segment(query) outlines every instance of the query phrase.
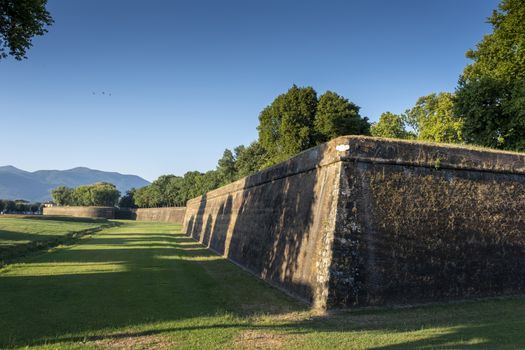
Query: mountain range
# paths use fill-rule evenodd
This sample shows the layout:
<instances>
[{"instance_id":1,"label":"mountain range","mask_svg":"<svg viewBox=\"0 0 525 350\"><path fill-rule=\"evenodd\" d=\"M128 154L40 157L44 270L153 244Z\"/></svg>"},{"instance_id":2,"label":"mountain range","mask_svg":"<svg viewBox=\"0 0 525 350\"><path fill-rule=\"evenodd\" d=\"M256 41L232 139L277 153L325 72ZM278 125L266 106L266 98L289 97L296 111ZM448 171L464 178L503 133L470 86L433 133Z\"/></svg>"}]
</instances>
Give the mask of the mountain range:
<instances>
[{"instance_id":1,"label":"mountain range","mask_svg":"<svg viewBox=\"0 0 525 350\"><path fill-rule=\"evenodd\" d=\"M115 172L108 172L81 167L77 167L69 170L42 170L31 172L25 171L9 165L7 166L0 166L0 199L22 199L34 202L43 202L51 199L50 191L54 188L61 185L71 187L76 187L81 185L92 184L98 182L108 182L114 184L122 194L133 187L138 188L149 185L148 181L136 175L126 175Z\"/></svg>"}]
</instances>

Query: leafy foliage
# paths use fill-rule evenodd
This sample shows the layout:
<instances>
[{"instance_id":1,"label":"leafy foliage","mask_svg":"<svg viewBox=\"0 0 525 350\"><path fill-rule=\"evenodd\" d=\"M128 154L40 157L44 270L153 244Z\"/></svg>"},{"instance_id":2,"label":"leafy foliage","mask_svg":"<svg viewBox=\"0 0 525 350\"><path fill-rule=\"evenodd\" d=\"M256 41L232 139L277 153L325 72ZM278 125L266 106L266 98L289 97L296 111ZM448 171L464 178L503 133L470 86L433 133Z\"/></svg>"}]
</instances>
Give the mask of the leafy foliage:
<instances>
[{"instance_id":1,"label":"leafy foliage","mask_svg":"<svg viewBox=\"0 0 525 350\"><path fill-rule=\"evenodd\" d=\"M420 97L411 109L406 110L404 114L397 115L390 112L386 112L382 114L378 123L374 123L371 128L371 134L377 137L381 137L407 139L414 139L426 141L454 143L458 143L463 142L463 120L457 117L454 112L454 94L443 92L438 94L433 93L429 95Z\"/></svg>"},{"instance_id":2,"label":"leafy foliage","mask_svg":"<svg viewBox=\"0 0 525 350\"><path fill-rule=\"evenodd\" d=\"M443 92L438 94L433 93L419 98L414 107L406 111L403 117L405 124L409 126L415 131L417 139L421 140L437 142L458 143L463 141L462 131L463 125L463 120L455 116L453 108L454 104L454 96L450 93Z\"/></svg>"},{"instance_id":3,"label":"leafy foliage","mask_svg":"<svg viewBox=\"0 0 525 350\"><path fill-rule=\"evenodd\" d=\"M413 138L416 136L406 130L405 125L404 118L400 115L389 112L383 112L380 117L379 122L372 124L370 128L371 135L377 137L406 139Z\"/></svg>"},{"instance_id":4,"label":"leafy foliage","mask_svg":"<svg viewBox=\"0 0 525 350\"><path fill-rule=\"evenodd\" d=\"M68 204L73 203L73 195L74 189L64 186L59 186L52 190L51 193L53 200L56 204L61 206L66 205L70 205Z\"/></svg>"},{"instance_id":5,"label":"leafy foliage","mask_svg":"<svg viewBox=\"0 0 525 350\"><path fill-rule=\"evenodd\" d=\"M0 212L13 213L23 213L30 212L34 213L42 210L42 204L38 202L33 203L23 200L0 200Z\"/></svg>"},{"instance_id":6,"label":"leafy foliage","mask_svg":"<svg viewBox=\"0 0 525 350\"><path fill-rule=\"evenodd\" d=\"M294 84L287 92L279 96L267 107L261 113L259 117L259 144L266 153L266 160L263 164L263 168L273 165L289 158L304 150L338 136L350 134L369 134L369 124L367 118L362 118L359 114L359 107L333 92L329 91L322 95L318 101L316 91L311 87L298 87Z\"/></svg>"},{"instance_id":7,"label":"leafy foliage","mask_svg":"<svg viewBox=\"0 0 525 350\"><path fill-rule=\"evenodd\" d=\"M134 194L134 203L139 207L160 207L183 206L190 199L203 194L221 185L221 180L217 171L209 171L205 173L201 173L197 171L191 171L186 173L183 177L172 175L163 175L156 180L150 185L136 190Z\"/></svg>"},{"instance_id":8,"label":"leafy foliage","mask_svg":"<svg viewBox=\"0 0 525 350\"><path fill-rule=\"evenodd\" d=\"M474 81L483 77L507 81L525 79L525 3L521 0L502 0L498 7L488 19L488 23L492 24L493 32L485 36L477 45L476 49L467 51L466 56L475 62L465 68L462 78L465 82Z\"/></svg>"},{"instance_id":9,"label":"leafy foliage","mask_svg":"<svg viewBox=\"0 0 525 350\"><path fill-rule=\"evenodd\" d=\"M60 205L91 206L112 206L116 205L120 197L120 193L113 184L103 182L93 184L91 185L83 185L73 189L64 186L60 186L52 190L51 192L54 202Z\"/></svg>"},{"instance_id":10,"label":"leafy foliage","mask_svg":"<svg viewBox=\"0 0 525 350\"><path fill-rule=\"evenodd\" d=\"M267 166L275 164L289 158L303 150L315 145L315 140L313 126L317 104L317 95L314 89L311 87L300 88L294 85L286 93L279 96L267 107L262 111L259 117L259 142L267 154Z\"/></svg>"},{"instance_id":11,"label":"leafy foliage","mask_svg":"<svg viewBox=\"0 0 525 350\"><path fill-rule=\"evenodd\" d=\"M460 79L456 93L457 97L454 109L455 113L464 120L464 137L467 142L485 146L510 150L525 150L525 10L525 2L518 0L503 0L488 20L493 26L493 33L485 36L477 46L476 50L468 50L467 57L475 61L466 67Z\"/></svg>"},{"instance_id":12,"label":"leafy foliage","mask_svg":"<svg viewBox=\"0 0 525 350\"><path fill-rule=\"evenodd\" d=\"M266 152L262 147L259 142L256 141L251 143L248 147L241 145L235 148L235 166L237 174L236 178L242 178L248 176L257 172L262 168L266 161Z\"/></svg>"},{"instance_id":13,"label":"leafy foliage","mask_svg":"<svg viewBox=\"0 0 525 350\"><path fill-rule=\"evenodd\" d=\"M219 182L222 184L226 184L232 182L236 180L237 171L235 166L236 160L234 155L232 151L228 149L226 149L223 154L222 158L218 160L218 164L217 169L219 179L220 178Z\"/></svg>"},{"instance_id":14,"label":"leafy foliage","mask_svg":"<svg viewBox=\"0 0 525 350\"><path fill-rule=\"evenodd\" d=\"M126 194L120 198L118 205L121 208L134 208L138 207L136 206L134 197L137 190L134 188L129 189L131 190L126 191Z\"/></svg>"},{"instance_id":15,"label":"leafy foliage","mask_svg":"<svg viewBox=\"0 0 525 350\"><path fill-rule=\"evenodd\" d=\"M9 54L18 60L26 58L26 50L32 46L32 38L35 36L41 36L47 32L46 26L52 25L53 21L49 13L46 9L47 0L0 0L0 58L6 58Z\"/></svg>"},{"instance_id":16,"label":"leafy foliage","mask_svg":"<svg viewBox=\"0 0 525 350\"><path fill-rule=\"evenodd\" d=\"M456 113L465 117L464 132L465 140L469 143L477 144L489 147L513 150L525 150L525 81L510 82L489 78L483 78L461 84L457 92L457 100L455 106Z\"/></svg>"},{"instance_id":17,"label":"leafy foliage","mask_svg":"<svg viewBox=\"0 0 525 350\"><path fill-rule=\"evenodd\" d=\"M370 132L370 125L366 117L361 117L359 113L360 108L356 105L345 98L331 91L328 91L321 96L318 101L314 125L317 138L316 141L317 144L325 142L342 135L368 135Z\"/></svg>"}]
</instances>

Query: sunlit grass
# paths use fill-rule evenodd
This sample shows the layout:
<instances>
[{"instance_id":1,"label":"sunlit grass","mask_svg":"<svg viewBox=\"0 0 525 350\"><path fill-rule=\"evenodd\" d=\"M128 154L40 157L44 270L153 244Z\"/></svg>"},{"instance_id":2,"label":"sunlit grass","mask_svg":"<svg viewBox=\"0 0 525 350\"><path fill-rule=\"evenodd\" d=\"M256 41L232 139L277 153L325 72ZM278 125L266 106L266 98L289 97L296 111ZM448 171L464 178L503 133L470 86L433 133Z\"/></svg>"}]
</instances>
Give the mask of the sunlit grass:
<instances>
[{"instance_id":1,"label":"sunlit grass","mask_svg":"<svg viewBox=\"0 0 525 350\"><path fill-rule=\"evenodd\" d=\"M0 274L4 277L29 276L51 276L71 274L89 274L102 273L121 272L126 271L126 266L124 262L113 262L109 263L101 262L85 262L81 263L75 262L50 262L48 263L22 263L8 266L0 271Z\"/></svg>"},{"instance_id":2,"label":"sunlit grass","mask_svg":"<svg viewBox=\"0 0 525 350\"><path fill-rule=\"evenodd\" d=\"M525 343L525 298L520 297L400 309L365 309L324 313L312 310L257 279L179 233L180 226L155 223L123 222L121 226L105 230L72 246L56 248L51 252L34 256L0 270L0 348L39 349L229 349L242 348L323 349L520 349Z\"/></svg>"},{"instance_id":3,"label":"sunlit grass","mask_svg":"<svg viewBox=\"0 0 525 350\"><path fill-rule=\"evenodd\" d=\"M55 220L41 220L22 218L4 217L0 216L0 249L10 246L27 243L37 240L45 240L57 236L61 236L73 232L99 227L102 223L98 222L82 222Z\"/></svg>"}]
</instances>

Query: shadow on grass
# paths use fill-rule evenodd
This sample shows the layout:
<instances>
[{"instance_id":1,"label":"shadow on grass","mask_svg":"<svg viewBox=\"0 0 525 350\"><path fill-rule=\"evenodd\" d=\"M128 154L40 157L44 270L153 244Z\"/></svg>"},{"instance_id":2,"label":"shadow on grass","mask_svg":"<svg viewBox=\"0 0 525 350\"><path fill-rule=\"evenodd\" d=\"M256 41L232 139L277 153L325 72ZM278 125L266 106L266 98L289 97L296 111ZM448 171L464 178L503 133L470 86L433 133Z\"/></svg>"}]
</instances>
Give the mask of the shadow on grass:
<instances>
[{"instance_id":1,"label":"shadow on grass","mask_svg":"<svg viewBox=\"0 0 525 350\"><path fill-rule=\"evenodd\" d=\"M7 218L14 218L32 220L58 221L74 222L97 223L107 223L109 219L103 218L77 217L70 216L40 215L35 215L13 214L8 214L1 216Z\"/></svg>"},{"instance_id":2,"label":"shadow on grass","mask_svg":"<svg viewBox=\"0 0 525 350\"><path fill-rule=\"evenodd\" d=\"M102 234L74 245L26 260L23 265L12 265L0 271L0 348L28 345L49 344L67 334L84 334L155 322L173 321L220 314L248 315L272 309L274 313L300 309L300 305L241 270L188 238L166 234L118 233L119 239L109 230L106 235Z\"/></svg>"},{"instance_id":3,"label":"shadow on grass","mask_svg":"<svg viewBox=\"0 0 525 350\"><path fill-rule=\"evenodd\" d=\"M101 226L57 234L31 234L23 232L0 230L0 269L6 264L14 262L32 254L37 254L47 249L62 245L67 246L77 243L78 239L86 235L94 233L103 229L105 227ZM115 226L118 224L106 224L108 225Z\"/></svg>"},{"instance_id":4,"label":"shadow on grass","mask_svg":"<svg viewBox=\"0 0 525 350\"><path fill-rule=\"evenodd\" d=\"M521 348L525 342L525 337L523 333L524 322L519 315L501 322L495 321L502 316L502 311L484 313L484 318L491 317L492 321L469 319L468 315L473 316L480 311L469 310L468 304L465 311L466 322L451 322L450 316L445 313L452 311L452 306L447 306L444 311L439 309L437 319L430 318L427 312L432 312L437 307L427 307L410 310L386 310L382 312L364 311L354 315L347 313L335 314L275 324L263 324L251 321L245 322L235 322L184 326L115 333L104 335L61 337L59 342L93 342L101 340L115 339L136 338L185 332L206 331L214 330L219 331L230 329L236 329L240 331L257 331L263 334L270 332L295 336L311 335L316 338L329 336L327 343L316 347L321 348L340 348L349 349L354 348L352 335L358 336L364 332L380 335L385 332L391 335L407 333L415 333L426 328L441 328L443 329L414 340L392 340L393 344L387 345L368 346L365 348L386 350L407 349L496 349L501 348L516 349ZM301 341L297 341L297 347L301 347ZM423 313L423 317L416 314ZM371 339L370 344L376 342Z\"/></svg>"},{"instance_id":5,"label":"shadow on grass","mask_svg":"<svg viewBox=\"0 0 525 350\"><path fill-rule=\"evenodd\" d=\"M4 246L9 244L3 244L2 241L13 241L8 245L13 245L17 244L17 241L22 241L22 242L26 241L47 240L55 238L60 235L46 234L33 234L21 232L2 230L0 230L0 247Z\"/></svg>"},{"instance_id":6,"label":"shadow on grass","mask_svg":"<svg viewBox=\"0 0 525 350\"><path fill-rule=\"evenodd\" d=\"M525 309L523 299L511 299L397 310L358 310L334 313L312 317L305 305L298 303L255 278L186 237L181 235L136 233L106 231L107 233L54 252L30 259L23 265L14 265L0 272L0 348L71 342L81 342L196 331L233 329L283 333L294 335L335 337L339 345L351 340L351 336L367 331L397 333L412 332L427 328L444 328L441 332L430 334L423 339L408 340L376 349L395 349L418 348L467 349L481 347L494 348L506 342L509 348L525 343L524 333L525 323L522 319ZM266 314L273 322L258 322L259 314ZM164 322L172 322L153 329L140 329ZM191 320L210 317L209 322ZM233 318L219 319L221 315L232 315ZM479 342L471 344L461 343L470 340Z\"/></svg>"}]
</instances>

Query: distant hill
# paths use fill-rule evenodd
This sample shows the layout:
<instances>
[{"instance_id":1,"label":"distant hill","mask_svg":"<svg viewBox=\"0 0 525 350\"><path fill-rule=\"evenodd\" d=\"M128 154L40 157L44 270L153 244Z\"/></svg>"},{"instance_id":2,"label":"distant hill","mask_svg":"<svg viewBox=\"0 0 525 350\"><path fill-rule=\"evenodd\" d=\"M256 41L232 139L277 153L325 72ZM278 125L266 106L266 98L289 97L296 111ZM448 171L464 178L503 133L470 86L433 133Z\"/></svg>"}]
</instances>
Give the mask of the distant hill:
<instances>
[{"instance_id":1,"label":"distant hill","mask_svg":"<svg viewBox=\"0 0 525 350\"><path fill-rule=\"evenodd\" d=\"M114 184L122 194L131 188L139 188L150 184L148 181L136 175L126 175L114 172L106 172L83 167L79 167L67 170L41 170L33 172L28 172L12 166L0 166L0 199L22 199L41 202L51 199L50 190L58 186L62 185L70 187L76 187L80 185L91 184L102 181Z\"/></svg>"}]
</instances>

